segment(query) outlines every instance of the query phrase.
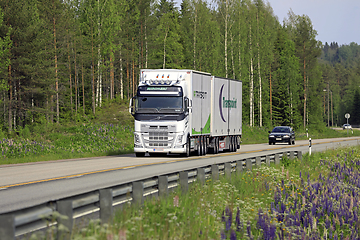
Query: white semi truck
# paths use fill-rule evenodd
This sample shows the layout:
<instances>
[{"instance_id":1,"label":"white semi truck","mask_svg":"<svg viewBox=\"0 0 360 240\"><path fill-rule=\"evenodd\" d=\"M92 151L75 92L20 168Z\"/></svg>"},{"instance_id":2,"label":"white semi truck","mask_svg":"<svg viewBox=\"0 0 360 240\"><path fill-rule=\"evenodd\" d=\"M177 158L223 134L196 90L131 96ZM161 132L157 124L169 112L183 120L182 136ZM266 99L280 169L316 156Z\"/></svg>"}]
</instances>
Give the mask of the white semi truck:
<instances>
[{"instance_id":1,"label":"white semi truck","mask_svg":"<svg viewBox=\"0 0 360 240\"><path fill-rule=\"evenodd\" d=\"M212 74L193 70L161 69L141 69L140 74L140 80L136 95L131 99L129 110L135 119L134 140L134 151L137 157L144 157L146 152L151 156L170 153L181 154L187 158L194 151L198 156L206 154L210 149L213 154L222 151L235 151L240 148L242 129L242 82L240 81L212 76Z\"/></svg>"}]
</instances>

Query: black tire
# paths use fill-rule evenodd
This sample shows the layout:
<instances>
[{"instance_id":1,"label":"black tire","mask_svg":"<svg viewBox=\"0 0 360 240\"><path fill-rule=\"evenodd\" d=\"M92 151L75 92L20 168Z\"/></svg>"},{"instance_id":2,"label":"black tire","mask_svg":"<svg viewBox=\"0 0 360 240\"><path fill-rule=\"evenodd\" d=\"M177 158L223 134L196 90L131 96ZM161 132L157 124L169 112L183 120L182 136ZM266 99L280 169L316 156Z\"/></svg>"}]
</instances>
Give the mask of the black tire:
<instances>
[{"instance_id":1,"label":"black tire","mask_svg":"<svg viewBox=\"0 0 360 240\"><path fill-rule=\"evenodd\" d=\"M137 152L135 153L136 157L144 157L145 155L145 153L143 152Z\"/></svg>"},{"instance_id":2,"label":"black tire","mask_svg":"<svg viewBox=\"0 0 360 240\"><path fill-rule=\"evenodd\" d=\"M214 148L215 152L213 153L218 154L219 152L219 142L218 138L215 138L215 147Z\"/></svg>"},{"instance_id":3,"label":"black tire","mask_svg":"<svg viewBox=\"0 0 360 240\"><path fill-rule=\"evenodd\" d=\"M234 145L235 147L234 141L234 137L230 137L230 152L234 152Z\"/></svg>"},{"instance_id":4,"label":"black tire","mask_svg":"<svg viewBox=\"0 0 360 240\"><path fill-rule=\"evenodd\" d=\"M295 140L293 140L292 143L292 145L295 145Z\"/></svg>"},{"instance_id":5,"label":"black tire","mask_svg":"<svg viewBox=\"0 0 360 240\"><path fill-rule=\"evenodd\" d=\"M269 145L272 145L271 141L270 143L269 141Z\"/></svg>"},{"instance_id":6,"label":"black tire","mask_svg":"<svg viewBox=\"0 0 360 240\"><path fill-rule=\"evenodd\" d=\"M235 135L233 138L233 152L236 152L237 150L237 139Z\"/></svg>"},{"instance_id":7,"label":"black tire","mask_svg":"<svg viewBox=\"0 0 360 240\"><path fill-rule=\"evenodd\" d=\"M205 137L203 137L203 155L206 155L208 152L207 142L207 138Z\"/></svg>"},{"instance_id":8,"label":"black tire","mask_svg":"<svg viewBox=\"0 0 360 240\"><path fill-rule=\"evenodd\" d=\"M202 150L201 137L198 137L197 152L197 156L201 156L202 152Z\"/></svg>"},{"instance_id":9,"label":"black tire","mask_svg":"<svg viewBox=\"0 0 360 240\"><path fill-rule=\"evenodd\" d=\"M190 140L191 139L187 138L186 147L186 152L181 155L184 157L189 157L190 155Z\"/></svg>"},{"instance_id":10,"label":"black tire","mask_svg":"<svg viewBox=\"0 0 360 240\"><path fill-rule=\"evenodd\" d=\"M288 143L290 146L292 143L291 138Z\"/></svg>"}]
</instances>

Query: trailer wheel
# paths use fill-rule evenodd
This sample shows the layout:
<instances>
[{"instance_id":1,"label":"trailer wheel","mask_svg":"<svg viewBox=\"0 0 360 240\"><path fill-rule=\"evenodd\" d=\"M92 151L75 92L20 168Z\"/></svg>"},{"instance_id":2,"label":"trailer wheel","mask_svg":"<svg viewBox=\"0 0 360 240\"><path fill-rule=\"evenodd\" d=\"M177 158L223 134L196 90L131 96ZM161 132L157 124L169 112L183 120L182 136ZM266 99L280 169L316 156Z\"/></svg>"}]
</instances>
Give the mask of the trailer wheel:
<instances>
[{"instance_id":1,"label":"trailer wheel","mask_svg":"<svg viewBox=\"0 0 360 240\"><path fill-rule=\"evenodd\" d=\"M197 140L198 140L197 147L197 156L201 156L202 152L202 150L201 137L198 137Z\"/></svg>"},{"instance_id":2,"label":"trailer wheel","mask_svg":"<svg viewBox=\"0 0 360 240\"><path fill-rule=\"evenodd\" d=\"M203 155L206 155L208 150L207 147L207 141L206 137L203 137Z\"/></svg>"},{"instance_id":3,"label":"trailer wheel","mask_svg":"<svg viewBox=\"0 0 360 240\"><path fill-rule=\"evenodd\" d=\"M233 152L234 151L233 147L234 149L233 139L232 135L231 137L230 135L229 149L230 152Z\"/></svg>"},{"instance_id":4,"label":"trailer wheel","mask_svg":"<svg viewBox=\"0 0 360 240\"><path fill-rule=\"evenodd\" d=\"M234 135L233 140L233 152L236 152L237 151L237 147L236 138Z\"/></svg>"}]
</instances>

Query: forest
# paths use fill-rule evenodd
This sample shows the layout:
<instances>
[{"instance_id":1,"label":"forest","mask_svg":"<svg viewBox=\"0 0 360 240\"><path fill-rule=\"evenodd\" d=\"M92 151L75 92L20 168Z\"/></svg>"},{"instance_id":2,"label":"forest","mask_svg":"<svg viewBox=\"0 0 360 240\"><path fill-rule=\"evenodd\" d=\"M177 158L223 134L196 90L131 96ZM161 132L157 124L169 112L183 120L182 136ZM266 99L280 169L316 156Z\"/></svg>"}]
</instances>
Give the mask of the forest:
<instances>
[{"instance_id":1,"label":"forest","mask_svg":"<svg viewBox=\"0 0 360 240\"><path fill-rule=\"evenodd\" d=\"M316 39L317 33L308 15L295 15L290 9L287 19L280 23L269 3L262 0L182 0L180 8L171 0L0 0L0 107L2 132L11 132L32 124L40 124L74 122L95 116L104 103L111 101L126 101L134 95L141 68L192 69L211 73L216 76L232 78L243 82L243 124L254 126L290 125L297 129L304 129L310 126L338 126L346 122L344 113L351 113L350 124L360 124L360 46L355 43L338 46L337 42L323 43Z\"/></svg>"}]
</instances>

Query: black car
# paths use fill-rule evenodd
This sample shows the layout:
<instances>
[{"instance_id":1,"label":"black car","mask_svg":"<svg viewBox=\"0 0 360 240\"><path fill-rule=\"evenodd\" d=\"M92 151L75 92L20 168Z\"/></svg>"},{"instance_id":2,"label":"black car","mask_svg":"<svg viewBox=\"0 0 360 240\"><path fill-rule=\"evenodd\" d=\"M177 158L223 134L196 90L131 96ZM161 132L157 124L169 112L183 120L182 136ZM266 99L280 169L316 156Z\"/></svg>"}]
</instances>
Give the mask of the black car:
<instances>
[{"instance_id":1,"label":"black car","mask_svg":"<svg viewBox=\"0 0 360 240\"><path fill-rule=\"evenodd\" d=\"M293 144L294 146L295 142L295 133L291 127L287 126L277 126L271 131L269 131L269 145L277 143L288 143L289 145Z\"/></svg>"}]
</instances>

